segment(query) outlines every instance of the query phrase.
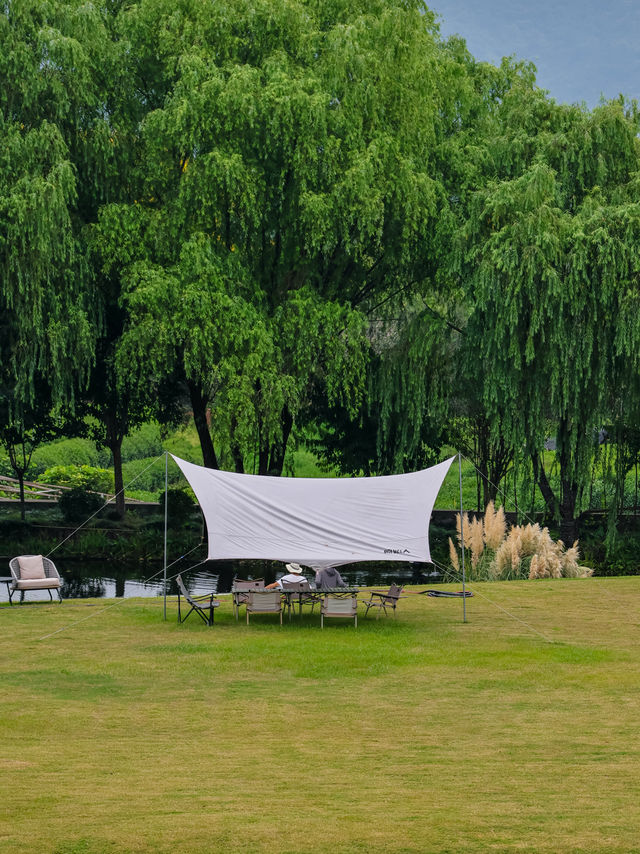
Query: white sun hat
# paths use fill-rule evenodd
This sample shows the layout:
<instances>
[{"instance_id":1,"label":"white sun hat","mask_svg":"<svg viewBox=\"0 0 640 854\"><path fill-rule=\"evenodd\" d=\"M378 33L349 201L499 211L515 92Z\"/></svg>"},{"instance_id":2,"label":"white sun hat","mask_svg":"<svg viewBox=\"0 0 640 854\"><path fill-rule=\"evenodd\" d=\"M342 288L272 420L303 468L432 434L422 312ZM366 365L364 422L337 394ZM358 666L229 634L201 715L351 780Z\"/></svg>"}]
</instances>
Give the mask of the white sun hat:
<instances>
[{"instance_id":1,"label":"white sun hat","mask_svg":"<svg viewBox=\"0 0 640 854\"><path fill-rule=\"evenodd\" d=\"M296 563L287 563L286 568L290 573L299 574L303 574L303 570L300 564Z\"/></svg>"}]
</instances>

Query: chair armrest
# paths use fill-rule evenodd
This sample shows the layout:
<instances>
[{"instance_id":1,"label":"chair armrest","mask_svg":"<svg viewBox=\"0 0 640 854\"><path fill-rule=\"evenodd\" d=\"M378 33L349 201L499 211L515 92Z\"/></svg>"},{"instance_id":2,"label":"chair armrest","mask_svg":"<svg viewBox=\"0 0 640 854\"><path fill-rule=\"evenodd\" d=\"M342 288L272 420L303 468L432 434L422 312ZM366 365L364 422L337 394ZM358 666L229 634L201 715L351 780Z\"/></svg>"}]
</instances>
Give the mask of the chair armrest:
<instances>
[{"instance_id":1,"label":"chair armrest","mask_svg":"<svg viewBox=\"0 0 640 854\"><path fill-rule=\"evenodd\" d=\"M43 565L44 569L45 577L50 578L55 578L60 579L59 573L55 565L51 559L43 556Z\"/></svg>"},{"instance_id":2,"label":"chair armrest","mask_svg":"<svg viewBox=\"0 0 640 854\"><path fill-rule=\"evenodd\" d=\"M190 596L191 599L197 602L214 602L215 593L210 594L202 594L195 596Z\"/></svg>"}]
</instances>

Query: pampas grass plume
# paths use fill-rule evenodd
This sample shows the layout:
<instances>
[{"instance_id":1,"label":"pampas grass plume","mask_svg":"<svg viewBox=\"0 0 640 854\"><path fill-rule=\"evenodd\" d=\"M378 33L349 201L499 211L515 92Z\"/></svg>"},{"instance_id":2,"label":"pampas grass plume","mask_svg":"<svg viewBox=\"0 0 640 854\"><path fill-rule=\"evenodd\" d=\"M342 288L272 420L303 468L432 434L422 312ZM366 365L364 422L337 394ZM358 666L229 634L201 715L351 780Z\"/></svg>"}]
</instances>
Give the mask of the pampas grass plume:
<instances>
[{"instance_id":1,"label":"pampas grass plume","mask_svg":"<svg viewBox=\"0 0 640 854\"><path fill-rule=\"evenodd\" d=\"M492 566L492 575L497 578L502 578L507 571L510 565L510 555L511 553L510 544L505 540L501 545L497 551Z\"/></svg>"},{"instance_id":2,"label":"pampas grass plume","mask_svg":"<svg viewBox=\"0 0 640 854\"><path fill-rule=\"evenodd\" d=\"M482 522L478 519L474 518L470 527L470 543L472 558L472 567L476 567L480 557L484 549L484 535Z\"/></svg>"},{"instance_id":3,"label":"pampas grass plume","mask_svg":"<svg viewBox=\"0 0 640 854\"><path fill-rule=\"evenodd\" d=\"M510 542L510 549L511 569L512 573L516 573L520 570L521 554L518 545L517 541L515 539Z\"/></svg>"},{"instance_id":4,"label":"pampas grass plume","mask_svg":"<svg viewBox=\"0 0 640 854\"><path fill-rule=\"evenodd\" d=\"M458 552L451 538L448 539L449 545L449 552L450 562L452 567L455 571L459 571L460 568L458 556Z\"/></svg>"},{"instance_id":5,"label":"pampas grass plume","mask_svg":"<svg viewBox=\"0 0 640 854\"><path fill-rule=\"evenodd\" d=\"M468 549L471 547L471 535L469 518L466 512L462 514L462 526L463 530L462 533L464 540L464 547ZM456 515L456 527L459 545L462 545L461 532L461 516L458 512Z\"/></svg>"},{"instance_id":6,"label":"pampas grass plume","mask_svg":"<svg viewBox=\"0 0 640 854\"><path fill-rule=\"evenodd\" d=\"M504 539L506 532L506 521L503 507L502 506L495 512L493 500L488 505L485 512L484 529L484 537L487 548L497 550Z\"/></svg>"},{"instance_id":7,"label":"pampas grass plume","mask_svg":"<svg viewBox=\"0 0 640 854\"><path fill-rule=\"evenodd\" d=\"M526 526L519 528L520 532L520 546L523 555L531 555L537 552L539 548L540 533L540 529L538 525L527 524Z\"/></svg>"}]
</instances>

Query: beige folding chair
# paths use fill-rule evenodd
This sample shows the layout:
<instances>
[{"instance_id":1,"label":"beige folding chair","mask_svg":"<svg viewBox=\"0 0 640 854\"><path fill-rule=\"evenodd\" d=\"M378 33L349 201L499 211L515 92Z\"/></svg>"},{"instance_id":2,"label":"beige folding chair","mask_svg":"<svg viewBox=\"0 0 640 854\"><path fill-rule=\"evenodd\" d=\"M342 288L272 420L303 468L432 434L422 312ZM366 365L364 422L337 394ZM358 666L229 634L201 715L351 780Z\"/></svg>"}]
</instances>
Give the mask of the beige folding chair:
<instances>
[{"instance_id":1,"label":"beige folding chair","mask_svg":"<svg viewBox=\"0 0 640 854\"><path fill-rule=\"evenodd\" d=\"M249 614L279 614L280 620L280 625L282 625L282 610L281 591L279 588L270 590L258 590L248 591L248 596L246 604L246 616L247 624L249 624Z\"/></svg>"},{"instance_id":2,"label":"beige folding chair","mask_svg":"<svg viewBox=\"0 0 640 854\"><path fill-rule=\"evenodd\" d=\"M234 579L232 587L233 608L235 617L238 621L239 613L239 607L247 603L248 597L248 591L255 590L264 589L265 585L264 579L248 580Z\"/></svg>"},{"instance_id":3,"label":"beige folding chair","mask_svg":"<svg viewBox=\"0 0 640 854\"><path fill-rule=\"evenodd\" d=\"M354 625L357 629L357 595L339 596L325 595L321 605L321 628L324 628L324 618L327 617L354 619Z\"/></svg>"},{"instance_id":4,"label":"beige folding chair","mask_svg":"<svg viewBox=\"0 0 640 854\"><path fill-rule=\"evenodd\" d=\"M302 615L302 605L311 603L311 612L313 612L316 602L320 601L320 596L316 591L312 591L308 580L297 582L284 582L282 585L282 590L285 595L285 604L288 610L290 620L292 608L295 613L295 602L297 601L299 605L299 614Z\"/></svg>"},{"instance_id":5,"label":"beige folding chair","mask_svg":"<svg viewBox=\"0 0 640 854\"><path fill-rule=\"evenodd\" d=\"M379 618L381 611L384 611L387 615L387 608L391 608L396 616L396 605L402 594L403 588L393 583L387 592L379 591L374 591L370 593L370 597L368 601L364 602L366 608L365 615L366 617L369 610L372 606L377 609L376 618Z\"/></svg>"}]
</instances>

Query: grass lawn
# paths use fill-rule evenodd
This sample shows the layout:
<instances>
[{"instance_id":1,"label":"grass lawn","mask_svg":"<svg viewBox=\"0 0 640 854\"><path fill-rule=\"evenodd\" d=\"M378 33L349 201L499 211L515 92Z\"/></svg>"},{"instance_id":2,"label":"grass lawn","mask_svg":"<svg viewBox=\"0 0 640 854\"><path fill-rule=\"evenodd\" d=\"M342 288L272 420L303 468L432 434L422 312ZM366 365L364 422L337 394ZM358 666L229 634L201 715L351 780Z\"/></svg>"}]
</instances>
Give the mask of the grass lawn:
<instances>
[{"instance_id":1,"label":"grass lawn","mask_svg":"<svg viewBox=\"0 0 640 854\"><path fill-rule=\"evenodd\" d=\"M415 595L400 601L397 619L360 618L358 627L333 620L321 633L318 614L280 626L271 615L236 624L227 597L210 629L193 617L179 627L174 600L163 623L161 602L145 600L85 601L2 607L0 787L0 851L4 854L120 854L124 852L432 852L637 852L640 827L638 713L640 674L640 577L480 584L467 604L468 623L462 624L462 602Z\"/></svg>"}]
</instances>

